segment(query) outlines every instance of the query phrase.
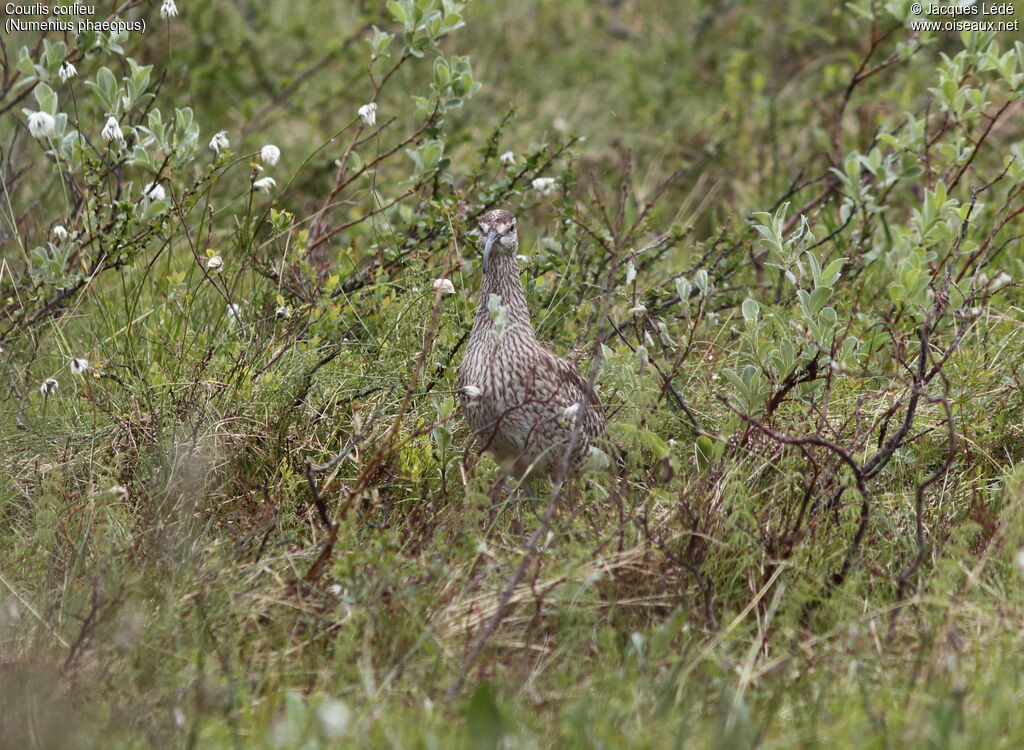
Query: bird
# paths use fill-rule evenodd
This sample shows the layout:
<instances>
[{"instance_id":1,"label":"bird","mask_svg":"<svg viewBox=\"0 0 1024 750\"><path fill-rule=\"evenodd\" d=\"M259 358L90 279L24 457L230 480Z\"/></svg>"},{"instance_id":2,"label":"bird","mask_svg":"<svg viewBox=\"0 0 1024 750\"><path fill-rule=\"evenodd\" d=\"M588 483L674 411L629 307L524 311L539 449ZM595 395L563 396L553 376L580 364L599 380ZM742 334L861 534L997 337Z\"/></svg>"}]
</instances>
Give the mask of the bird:
<instances>
[{"instance_id":1,"label":"bird","mask_svg":"<svg viewBox=\"0 0 1024 750\"><path fill-rule=\"evenodd\" d=\"M517 262L518 238L515 215L504 209L494 209L478 218L482 241L483 275L481 290L465 354L459 366L457 384L461 410L480 451L490 453L509 476L534 483L540 476L560 476L563 461L575 429L579 432L564 471L577 471L593 453L604 454L596 444L604 433L607 417L589 380L583 377L572 363L556 355L539 342L530 316Z\"/></svg>"}]
</instances>

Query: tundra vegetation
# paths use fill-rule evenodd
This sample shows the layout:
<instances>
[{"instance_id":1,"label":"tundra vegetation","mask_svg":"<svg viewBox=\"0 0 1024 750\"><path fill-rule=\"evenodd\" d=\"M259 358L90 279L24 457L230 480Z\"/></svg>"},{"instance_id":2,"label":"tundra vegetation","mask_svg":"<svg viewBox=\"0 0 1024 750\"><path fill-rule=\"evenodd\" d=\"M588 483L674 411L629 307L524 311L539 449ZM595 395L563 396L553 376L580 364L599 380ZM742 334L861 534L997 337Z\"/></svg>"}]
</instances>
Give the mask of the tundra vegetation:
<instances>
[{"instance_id":1,"label":"tundra vegetation","mask_svg":"<svg viewBox=\"0 0 1024 750\"><path fill-rule=\"evenodd\" d=\"M1013 33L914 32L909 1L757 2L415 0L269 3L125 0L119 17L146 20L146 33L5 33L0 84L0 743L5 747L540 747L1020 747L1024 737L1024 508L1021 283L1024 273L1024 43ZM472 319L481 271L475 217L498 206L518 214L526 291L540 338L595 376L608 413L611 462L534 493L493 492L499 467L474 453L456 407L455 373Z\"/></svg>"}]
</instances>

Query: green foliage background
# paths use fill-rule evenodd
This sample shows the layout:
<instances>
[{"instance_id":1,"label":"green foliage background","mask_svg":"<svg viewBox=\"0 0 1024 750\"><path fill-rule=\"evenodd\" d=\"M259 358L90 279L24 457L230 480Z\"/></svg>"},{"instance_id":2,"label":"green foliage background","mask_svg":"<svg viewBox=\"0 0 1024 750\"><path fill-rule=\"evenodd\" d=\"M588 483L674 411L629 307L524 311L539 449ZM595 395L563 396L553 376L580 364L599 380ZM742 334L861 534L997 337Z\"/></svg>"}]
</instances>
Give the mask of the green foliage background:
<instances>
[{"instance_id":1,"label":"green foliage background","mask_svg":"<svg viewBox=\"0 0 1024 750\"><path fill-rule=\"evenodd\" d=\"M0 107L0 345L0 745L7 747L1020 747L1024 696L1021 334L1024 42L1020 33L913 32L909 2L672 2L665 0L294 2L180 0L177 17L162 18L160 2L124 2L120 17L147 20L145 34L5 34ZM495 464L475 456L455 405L455 371L480 284L475 216L498 205L519 215L526 291L540 338L587 367L594 361L622 464L572 479L520 585L508 588L549 498L494 497ZM337 531L334 539L313 501L310 476ZM474 659L470 644L492 619L497 626ZM259 157L265 143L280 147L280 162ZM437 278L451 279L455 295L434 293ZM123 138L101 135L112 116ZM512 606L494 620L506 589ZM222 130L230 146L206 146ZM377 103L372 124L358 109Z\"/></svg>"}]
</instances>

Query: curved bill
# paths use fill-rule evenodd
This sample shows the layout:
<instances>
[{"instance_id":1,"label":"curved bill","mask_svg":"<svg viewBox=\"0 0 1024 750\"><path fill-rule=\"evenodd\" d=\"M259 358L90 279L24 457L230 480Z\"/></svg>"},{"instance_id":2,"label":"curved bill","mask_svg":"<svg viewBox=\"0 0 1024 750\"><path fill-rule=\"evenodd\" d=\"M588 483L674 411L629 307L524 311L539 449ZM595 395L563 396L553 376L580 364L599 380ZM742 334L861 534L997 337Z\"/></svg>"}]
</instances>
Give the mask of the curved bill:
<instances>
[{"instance_id":1,"label":"curved bill","mask_svg":"<svg viewBox=\"0 0 1024 750\"><path fill-rule=\"evenodd\" d=\"M489 263L489 256L491 248L496 240L497 240L499 235L496 229L490 229L484 242L483 255L483 272L487 274Z\"/></svg>"}]
</instances>

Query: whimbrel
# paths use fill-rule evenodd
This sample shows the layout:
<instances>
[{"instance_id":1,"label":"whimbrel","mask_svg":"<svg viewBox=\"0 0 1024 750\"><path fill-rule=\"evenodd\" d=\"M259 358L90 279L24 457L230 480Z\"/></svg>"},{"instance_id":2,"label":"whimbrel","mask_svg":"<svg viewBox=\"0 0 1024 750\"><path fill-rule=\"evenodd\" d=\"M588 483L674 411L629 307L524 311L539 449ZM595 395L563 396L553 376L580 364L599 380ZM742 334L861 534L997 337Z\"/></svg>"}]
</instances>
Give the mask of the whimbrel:
<instances>
[{"instance_id":1,"label":"whimbrel","mask_svg":"<svg viewBox=\"0 0 1024 750\"><path fill-rule=\"evenodd\" d=\"M480 449L491 453L499 464L517 479L557 474L575 428L580 431L567 468L573 470L594 448L594 439L603 433L606 420L601 406L587 379L569 362L553 354L538 341L530 317L516 259L518 244L515 216L504 210L491 210L480 218L483 247L483 282L467 349L458 374L459 395L463 413Z\"/></svg>"}]
</instances>

